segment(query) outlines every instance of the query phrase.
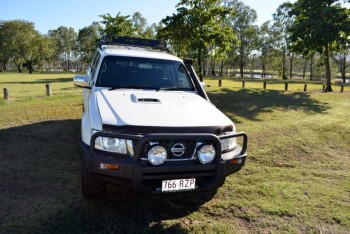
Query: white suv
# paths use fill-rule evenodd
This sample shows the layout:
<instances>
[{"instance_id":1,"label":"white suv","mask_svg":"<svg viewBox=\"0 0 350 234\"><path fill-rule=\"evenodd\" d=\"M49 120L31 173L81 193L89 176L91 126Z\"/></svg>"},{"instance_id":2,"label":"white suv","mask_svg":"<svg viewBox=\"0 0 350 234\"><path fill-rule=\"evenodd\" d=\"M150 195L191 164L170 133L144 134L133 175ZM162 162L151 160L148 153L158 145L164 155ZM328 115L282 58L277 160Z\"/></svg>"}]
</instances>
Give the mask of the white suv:
<instances>
[{"instance_id":1,"label":"white suv","mask_svg":"<svg viewBox=\"0 0 350 234\"><path fill-rule=\"evenodd\" d=\"M216 108L209 100L193 69L191 60L182 60L168 53L163 42L154 40L118 37L110 41L101 41L91 65L86 76L74 76L74 85L83 88L83 112L81 124L82 144L82 191L85 198L96 198L105 194L105 182L132 188L139 192L156 194L161 193L214 190L224 183L225 177L241 169L246 160L247 137L245 133L237 133L233 122ZM243 138L242 147L237 144L237 137Z\"/></svg>"}]
</instances>

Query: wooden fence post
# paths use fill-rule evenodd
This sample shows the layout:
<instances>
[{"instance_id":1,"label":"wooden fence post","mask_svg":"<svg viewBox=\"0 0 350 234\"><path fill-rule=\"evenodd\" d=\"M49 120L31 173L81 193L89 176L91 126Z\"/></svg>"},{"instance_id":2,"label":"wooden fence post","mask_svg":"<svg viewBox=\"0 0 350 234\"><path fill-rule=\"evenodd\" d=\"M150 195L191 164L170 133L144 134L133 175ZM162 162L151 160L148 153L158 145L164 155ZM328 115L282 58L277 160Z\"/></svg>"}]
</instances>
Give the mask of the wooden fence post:
<instances>
[{"instance_id":1,"label":"wooden fence post","mask_svg":"<svg viewBox=\"0 0 350 234\"><path fill-rule=\"evenodd\" d=\"M50 84L48 84L50 83L46 84L46 92L47 96L51 96L52 93Z\"/></svg>"},{"instance_id":2,"label":"wooden fence post","mask_svg":"<svg viewBox=\"0 0 350 234\"><path fill-rule=\"evenodd\" d=\"M219 82L219 87L222 87L222 80L219 80L218 84Z\"/></svg>"},{"instance_id":3,"label":"wooden fence post","mask_svg":"<svg viewBox=\"0 0 350 234\"><path fill-rule=\"evenodd\" d=\"M263 84L263 89L266 89L267 84L265 80Z\"/></svg>"},{"instance_id":4,"label":"wooden fence post","mask_svg":"<svg viewBox=\"0 0 350 234\"><path fill-rule=\"evenodd\" d=\"M307 84L304 84L304 92L308 91L307 90Z\"/></svg>"},{"instance_id":5,"label":"wooden fence post","mask_svg":"<svg viewBox=\"0 0 350 234\"><path fill-rule=\"evenodd\" d=\"M8 88L3 88L4 96L4 100L9 100L9 92Z\"/></svg>"},{"instance_id":6,"label":"wooden fence post","mask_svg":"<svg viewBox=\"0 0 350 234\"><path fill-rule=\"evenodd\" d=\"M344 85L341 85L341 87L340 92L343 93L344 91Z\"/></svg>"},{"instance_id":7,"label":"wooden fence post","mask_svg":"<svg viewBox=\"0 0 350 234\"><path fill-rule=\"evenodd\" d=\"M242 80L242 88L245 88L245 80Z\"/></svg>"},{"instance_id":8,"label":"wooden fence post","mask_svg":"<svg viewBox=\"0 0 350 234\"><path fill-rule=\"evenodd\" d=\"M286 81L285 86L285 91L288 91L288 83Z\"/></svg>"}]
</instances>

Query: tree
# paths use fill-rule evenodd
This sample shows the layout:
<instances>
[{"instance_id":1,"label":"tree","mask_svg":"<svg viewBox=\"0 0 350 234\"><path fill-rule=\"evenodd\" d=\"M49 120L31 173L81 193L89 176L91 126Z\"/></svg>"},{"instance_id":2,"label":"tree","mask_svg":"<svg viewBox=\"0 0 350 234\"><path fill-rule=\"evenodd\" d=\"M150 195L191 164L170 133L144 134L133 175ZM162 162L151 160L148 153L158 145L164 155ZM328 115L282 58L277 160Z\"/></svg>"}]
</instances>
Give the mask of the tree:
<instances>
[{"instance_id":1,"label":"tree","mask_svg":"<svg viewBox=\"0 0 350 234\"><path fill-rule=\"evenodd\" d=\"M35 30L33 23L27 21L17 20L11 21L0 21L0 47L1 61L5 63L11 60L15 63L19 72L22 72L22 66L28 67L29 73L32 73L35 65L37 65L49 56L51 52L51 47L50 42L47 37L43 36L39 32Z\"/></svg>"},{"instance_id":2,"label":"tree","mask_svg":"<svg viewBox=\"0 0 350 234\"><path fill-rule=\"evenodd\" d=\"M338 67L340 74L341 72L341 76L344 84L345 82L346 84L346 68L350 66L349 62L348 64L347 61L347 59L350 53L349 49L345 49L345 48L339 52L335 53L333 53L331 57Z\"/></svg>"},{"instance_id":3,"label":"tree","mask_svg":"<svg viewBox=\"0 0 350 234\"><path fill-rule=\"evenodd\" d=\"M1 46L0 48L3 59L1 60L7 61L11 60L17 65L18 72L22 73L22 66L25 61L21 55L20 46L21 48L25 47L20 44L28 44L26 37L26 32L30 32L34 30L34 24L26 21L18 20L13 21L2 21L0 25L0 39Z\"/></svg>"},{"instance_id":4,"label":"tree","mask_svg":"<svg viewBox=\"0 0 350 234\"><path fill-rule=\"evenodd\" d=\"M159 32L160 37L170 40L174 46L179 48L183 52L187 52L187 55L192 55L196 57L200 79L203 80L204 60L209 53L222 54L228 51L235 38L232 29L224 24L224 18L232 12L228 8L223 6L221 0L181 0L177 7L177 14L174 14L163 19L162 22L165 26Z\"/></svg>"},{"instance_id":5,"label":"tree","mask_svg":"<svg viewBox=\"0 0 350 234\"><path fill-rule=\"evenodd\" d=\"M161 21L161 24L157 33L157 39L164 39L168 40L172 50L176 55L180 57L184 57L189 56L193 48L190 47L191 41L191 37L190 28L186 19L186 13L187 15L186 9L179 8L177 9L178 13L171 16L167 16L166 18Z\"/></svg>"},{"instance_id":6,"label":"tree","mask_svg":"<svg viewBox=\"0 0 350 234\"><path fill-rule=\"evenodd\" d=\"M267 21L261 25L259 32L259 40L258 42L260 50L260 58L262 71L261 78L265 78L267 74L266 69L268 63L271 63L273 51L274 51L274 38L270 36L272 35L270 21Z\"/></svg>"},{"instance_id":7,"label":"tree","mask_svg":"<svg viewBox=\"0 0 350 234\"><path fill-rule=\"evenodd\" d=\"M348 8L342 7L339 0L299 0L293 4L289 4L290 9L289 14L291 17L295 17L295 19L289 30L291 34L292 47L294 51L300 52L304 55L316 51L322 55L326 69L326 87L325 91L330 92L332 91L331 80L330 55L332 51L336 51L340 49L342 45L350 43L350 12Z\"/></svg>"},{"instance_id":8,"label":"tree","mask_svg":"<svg viewBox=\"0 0 350 234\"><path fill-rule=\"evenodd\" d=\"M100 31L102 31L103 30L101 26L98 22L94 22L89 26L85 27L79 30L77 41L78 43L80 58L80 60L87 64L88 63L90 62L96 49L96 44L97 42L100 38Z\"/></svg>"},{"instance_id":9,"label":"tree","mask_svg":"<svg viewBox=\"0 0 350 234\"><path fill-rule=\"evenodd\" d=\"M46 36L39 34L37 34L37 35L33 40L30 45L30 48L24 48L23 51L27 50L27 52L23 54L23 56L25 63L22 65L24 66L28 69L29 73L32 73L35 65L41 66L43 62L49 59L53 53L52 45L52 41Z\"/></svg>"},{"instance_id":10,"label":"tree","mask_svg":"<svg viewBox=\"0 0 350 234\"><path fill-rule=\"evenodd\" d=\"M120 11L115 17L113 17L109 14L101 15L99 16L103 18L104 19L100 22L105 25L105 27L103 31L108 38L106 39L111 39L112 37L119 36L135 36L136 31L131 20L128 18L131 16L124 16L120 15Z\"/></svg>"},{"instance_id":11,"label":"tree","mask_svg":"<svg viewBox=\"0 0 350 234\"><path fill-rule=\"evenodd\" d=\"M227 3L228 7L232 8L235 13L228 17L231 25L234 31L237 35L238 43L238 57L240 72L240 76L243 77L244 73L244 68L251 53L255 49L257 45L258 39L258 28L255 24L257 17L256 11L245 5L240 0L234 0Z\"/></svg>"},{"instance_id":12,"label":"tree","mask_svg":"<svg viewBox=\"0 0 350 234\"><path fill-rule=\"evenodd\" d=\"M71 63L73 59L74 55L77 50L77 35L73 28L72 27L68 28L64 26L62 26L55 30L50 30L48 33L49 37L53 40L55 53L55 56L57 60L63 59L64 61L65 66L65 70L68 71L71 69Z\"/></svg>"},{"instance_id":13,"label":"tree","mask_svg":"<svg viewBox=\"0 0 350 234\"><path fill-rule=\"evenodd\" d=\"M132 17L133 28L136 30L136 36L140 38L146 38L150 39L155 38L156 34L155 30L155 26L154 24L150 26L147 23L147 22L146 18L143 17L140 12L135 12Z\"/></svg>"},{"instance_id":14,"label":"tree","mask_svg":"<svg viewBox=\"0 0 350 234\"><path fill-rule=\"evenodd\" d=\"M11 59L11 55L10 48L8 45L9 42L6 41L6 38L8 38L7 32L5 32L9 29L6 29L6 25L4 21L0 21L0 72L2 69L6 70L6 65L9 61Z\"/></svg>"},{"instance_id":15,"label":"tree","mask_svg":"<svg viewBox=\"0 0 350 234\"><path fill-rule=\"evenodd\" d=\"M293 22L293 18L288 14L290 5L288 4L283 4L278 7L276 12L273 16L274 22L272 28L272 34L274 39L275 47L280 50L281 67L282 75L282 79L287 79L286 71L287 67L286 63L288 55L290 62L290 79L292 78L292 74L294 54L290 49L291 45L289 28L290 28Z\"/></svg>"}]
</instances>

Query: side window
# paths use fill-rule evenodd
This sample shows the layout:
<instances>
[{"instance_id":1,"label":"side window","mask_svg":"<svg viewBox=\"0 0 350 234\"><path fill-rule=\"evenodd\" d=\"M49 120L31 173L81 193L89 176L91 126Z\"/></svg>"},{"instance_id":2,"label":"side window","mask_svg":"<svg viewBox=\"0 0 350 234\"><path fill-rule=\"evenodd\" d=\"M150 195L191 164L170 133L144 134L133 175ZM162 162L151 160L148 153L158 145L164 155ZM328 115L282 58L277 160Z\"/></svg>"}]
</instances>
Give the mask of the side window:
<instances>
[{"instance_id":1,"label":"side window","mask_svg":"<svg viewBox=\"0 0 350 234\"><path fill-rule=\"evenodd\" d=\"M184 88L191 87L190 81L188 75L187 75L185 67L181 64L182 65L179 65L177 70L176 73L178 81L178 83L179 87Z\"/></svg>"},{"instance_id":2,"label":"side window","mask_svg":"<svg viewBox=\"0 0 350 234\"><path fill-rule=\"evenodd\" d=\"M93 60L91 68L91 77L93 78L95 75L97 68L99 60L101 56L99 52L97 52Z\"/></svg>"}]
</instances>

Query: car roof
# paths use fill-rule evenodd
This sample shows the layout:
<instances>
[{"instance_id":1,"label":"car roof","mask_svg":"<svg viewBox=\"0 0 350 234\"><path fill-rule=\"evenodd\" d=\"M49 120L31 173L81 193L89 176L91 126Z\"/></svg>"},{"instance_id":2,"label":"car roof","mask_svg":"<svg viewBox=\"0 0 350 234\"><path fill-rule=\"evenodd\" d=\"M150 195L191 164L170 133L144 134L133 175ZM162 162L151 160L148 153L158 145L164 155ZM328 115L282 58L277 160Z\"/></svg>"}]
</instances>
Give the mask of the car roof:
<instances>
[{"instance_id":1,"label":"car roof","mask_svg":"<svg viewBox=\"0 0 350 234\"><path fill-rule=\"evenodd\" d=\"M155 50L150 48L145 47L141 47L122 45L103 45L101 48L102 56L115 56L136 57L145 58L158 59L176 61L183 62L180 58L159 50Z\"/></svg>"}]
</instances>

